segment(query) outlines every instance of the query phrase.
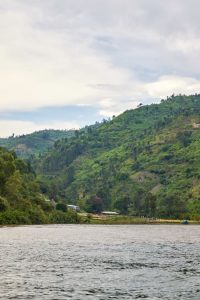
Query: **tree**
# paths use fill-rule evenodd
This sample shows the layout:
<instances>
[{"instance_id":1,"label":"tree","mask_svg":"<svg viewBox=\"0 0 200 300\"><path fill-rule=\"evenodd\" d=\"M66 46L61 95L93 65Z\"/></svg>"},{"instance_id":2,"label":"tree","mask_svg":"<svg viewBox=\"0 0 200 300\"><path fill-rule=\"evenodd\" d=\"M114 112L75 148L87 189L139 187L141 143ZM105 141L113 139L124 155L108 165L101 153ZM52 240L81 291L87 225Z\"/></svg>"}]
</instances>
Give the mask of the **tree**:
<instances>
[{"instance_id":1,"label":"tree","mask_svg":"<svg viewBox=\"0 0 200 300\"><path fill-rule=\"evenodd\" d=\"M103 202L102 198L101 198L96 195L94 195L90 197L86 202L86 208L87 212L92 213L98 213L102 212L103 208Z\"/></svg>"},{"instance_id":2,"label":"tree","mask_svg":"<svg viewBox=\"0 0 200 300\"><path fill-rule=\"evenodd\" d=\"M56 209L62 211L63 212L67 212L67 205L65 203L61 202L60 202L56 204Z\"/></svg>"},{"instance_id":3,"label":"tree","mask_svg":"<svg viewBox=\"0 0 200 300\"><path fill-rule=\"evenodd\" d=\"M0 196L0 212L2 212L7 210L9 206L8 202L5 198Z\"/></svg>"}]
</instances>

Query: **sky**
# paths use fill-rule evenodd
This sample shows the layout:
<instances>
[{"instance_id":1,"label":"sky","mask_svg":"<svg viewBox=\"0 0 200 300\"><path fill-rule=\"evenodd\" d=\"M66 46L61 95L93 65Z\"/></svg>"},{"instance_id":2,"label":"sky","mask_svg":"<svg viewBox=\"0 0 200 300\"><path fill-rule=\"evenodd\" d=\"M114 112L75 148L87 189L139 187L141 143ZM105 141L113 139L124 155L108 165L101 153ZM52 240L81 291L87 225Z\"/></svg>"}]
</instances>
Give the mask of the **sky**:
<instances>
[{"instance_id":1,"label":"sky","mask_svg":"<svg viewBox=\"0 0 200 300\"><path fill-rule=\"evenodd\" d=\"M200 93L200 20L199 16L200 6L200 0L61 0L0 0L0 136L5 137L13 134L17 135L24 134L43 129L64 129L79 128L113 116L119 114L128 109L136 108L139 103L147 104L159 102L163 98L175 94L187 94Z\"/></svg>"}]
</instances>

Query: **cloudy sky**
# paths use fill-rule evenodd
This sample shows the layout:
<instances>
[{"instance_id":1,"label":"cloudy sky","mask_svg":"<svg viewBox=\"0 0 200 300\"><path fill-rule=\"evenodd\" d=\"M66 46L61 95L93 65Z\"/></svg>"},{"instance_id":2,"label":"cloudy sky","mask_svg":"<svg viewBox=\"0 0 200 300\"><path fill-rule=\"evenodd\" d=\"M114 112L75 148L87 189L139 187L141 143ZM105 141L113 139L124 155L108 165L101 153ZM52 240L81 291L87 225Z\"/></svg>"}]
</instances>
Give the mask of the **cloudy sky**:
<instances>
[{"instance_id":1,"label":"cloudy sky","mask_svg":"<svg viewBox=\"0 0 200 300\"><path fill-rule=\"evenodd\" d=\"M145 104L159 101L168 95L181 93L190 94L200 91L200 20L199 16L200 6L200 0L61 0L0 0L0 136L7 136L13 133L18 134L26 133L45 128L77 128L118 114L127 109L134 108L141 102Z\"/></svg>"}]
</instances>

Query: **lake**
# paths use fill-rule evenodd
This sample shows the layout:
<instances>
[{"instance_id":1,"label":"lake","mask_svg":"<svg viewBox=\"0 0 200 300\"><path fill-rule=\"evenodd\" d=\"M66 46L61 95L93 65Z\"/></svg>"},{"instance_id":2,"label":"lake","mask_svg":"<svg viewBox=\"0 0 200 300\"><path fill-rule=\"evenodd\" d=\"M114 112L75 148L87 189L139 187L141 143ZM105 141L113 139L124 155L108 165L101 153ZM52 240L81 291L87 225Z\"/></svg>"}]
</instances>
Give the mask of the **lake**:
<instances>
[{"instance_id":1,"label":"lake","mask_svg":"<svg viewBox=\"0 0 200 300\"><path fill-rule=\"evenodd\" d=\"M127 226L81 225L48 225L42 226L0 227L0 299L36 299L41 300L45 299L52 300L72 299L77 300L97 299L101 300L116 299L196 299L200 300L200 226L188 225L131 225Z\"/></svg>"}]
</instances>

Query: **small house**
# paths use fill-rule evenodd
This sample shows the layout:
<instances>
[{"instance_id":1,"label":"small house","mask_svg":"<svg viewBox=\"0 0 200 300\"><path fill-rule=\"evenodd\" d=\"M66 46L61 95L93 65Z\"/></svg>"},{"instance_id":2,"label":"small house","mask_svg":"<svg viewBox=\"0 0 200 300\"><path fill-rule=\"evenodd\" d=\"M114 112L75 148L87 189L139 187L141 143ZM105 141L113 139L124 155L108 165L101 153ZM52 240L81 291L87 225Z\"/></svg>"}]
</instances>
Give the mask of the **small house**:
<instances>
[{"instance_id":1,"label":"small house","mask_svg":"<svg viewBox=\"0 0 200 300\"><path fill-rule=\"evenodd\" d=\"M78 211L80 211L80 207L75 205L69 204L71 205L67 205L68 210L69 209L77 212Z\"/></svg>"},{"instance_id":2,"label":"small house","mask_svg":"<svg viewBox=\"0 0 200 300\"><path fill-rule=\"evenodd\" d=\"M105 215L111 215L109 216L119 215L119 213L112 211L102 211L102 214Z\"/></svg>"}]
</instances>

